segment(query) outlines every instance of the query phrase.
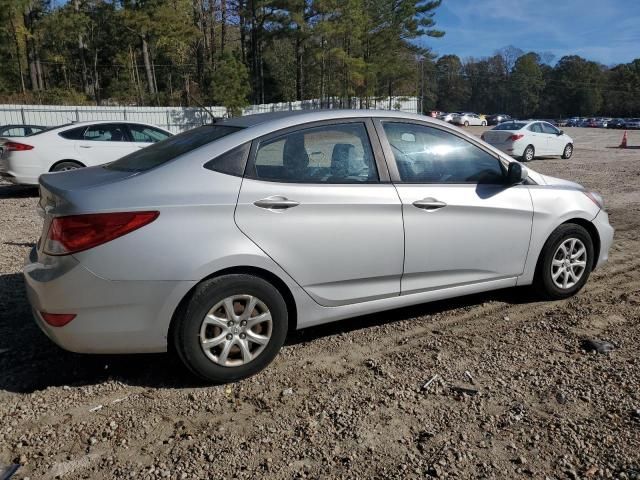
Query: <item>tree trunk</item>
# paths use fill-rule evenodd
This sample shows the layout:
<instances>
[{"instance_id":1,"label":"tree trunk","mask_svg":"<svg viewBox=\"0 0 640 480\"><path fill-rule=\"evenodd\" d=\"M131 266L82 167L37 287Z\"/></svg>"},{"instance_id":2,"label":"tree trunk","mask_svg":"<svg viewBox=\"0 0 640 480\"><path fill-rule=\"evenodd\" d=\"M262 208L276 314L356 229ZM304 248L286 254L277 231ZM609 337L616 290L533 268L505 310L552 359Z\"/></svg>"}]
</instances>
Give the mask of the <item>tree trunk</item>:
<instances>
[{"instance_id":1,"label":"tree trunk","mask_svg":"<svg viewBox=\"0 0 640 480\"><path fill-rule=\"evenodd\" d=\"M16 58L21 85L21 90L24 97L26 94L26 90L24 77L22 63L22 56L19 42L18 35L14 21L12 12L10 12L9 17L10 25L14 40L16 51Z\"/></svg>"},{"instance_id":2,"label":"tree trunk","mask_svg":"<svg viewBox=\"0 0 640 480\"><path fill-rule=\"evenodd\" d=\"M150 95L154 96L156 92L151 63L150 59L149 50L148 44L146 36L141 37L142 44L142 48L143 58L147 79L148 84L148 88Z\"/></svg>"},{"instance_id":3,"label":"tree trunk","mask_svg":"<svg viewBox=\"0 0 640 480\"><path fill-rule=\"evenodd\" d=\"M302 42L299 34L296 38L295 52L296 70L296 96L298 101L303 100L303 55ZM324 59L324 49L323 51L323 61Z\"/></svg>"},{"instance_id":4,"label":"tree trunk","mask_svg":"<svg viewBox=\"0 0 640 480\"><path fill-rule=\"evenodd\" d=\"M226 0L221 0L221 28L220 49L221 53L224 53L226 43L227 19L227 4Z\"/></svg>"}]
</instances>

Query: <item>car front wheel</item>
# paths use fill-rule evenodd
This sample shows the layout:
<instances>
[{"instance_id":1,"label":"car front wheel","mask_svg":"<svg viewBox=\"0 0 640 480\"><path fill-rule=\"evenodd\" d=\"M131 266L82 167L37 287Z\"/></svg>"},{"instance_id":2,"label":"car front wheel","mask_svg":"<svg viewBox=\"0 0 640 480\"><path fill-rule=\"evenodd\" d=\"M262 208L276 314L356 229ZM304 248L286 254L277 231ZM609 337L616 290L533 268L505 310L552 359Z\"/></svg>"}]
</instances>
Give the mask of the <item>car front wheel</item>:
<instances>
[{"instance_id":1,"label":"car front wheel","mask_svg":"<svg viewBox=\"0 0 640 480\"><path fill-rule=\"evenodd\" d=\"M288 323L287 304L277 289L264 279L252 275L234 274L219 277L206 281L197 286L186 308L176 319L173 335L175 349L183 363L197 376L211 383L225 383L239 380L255 374L264 368L275 358L286 338Z\"/></svg>"},{"instance_id":2,"label":"car front wheel","mask_svg":"<svg viewBox=\"0 0 640 480\"><path fill-rule=\"evenodd\" d=\"M569 143L565 147L562 156L563 159L567 159L571 158L573 151L573 145Z\"/></svg>"},{"instance_id":3,"label":"car front wheel","mask_svg":"<svg viewBox=\"0 0 640 480\"><path fill-rule=\"evenodd\" d=\"M546 242L541 254L536 275L536 285L540 293L545 297L551 299L561 299L569 297L578 292L585 284L591 272L594 260L594 251L592 239L584 227L576 224L563 224L554 231Z\"/></svg>"}]
</instances>

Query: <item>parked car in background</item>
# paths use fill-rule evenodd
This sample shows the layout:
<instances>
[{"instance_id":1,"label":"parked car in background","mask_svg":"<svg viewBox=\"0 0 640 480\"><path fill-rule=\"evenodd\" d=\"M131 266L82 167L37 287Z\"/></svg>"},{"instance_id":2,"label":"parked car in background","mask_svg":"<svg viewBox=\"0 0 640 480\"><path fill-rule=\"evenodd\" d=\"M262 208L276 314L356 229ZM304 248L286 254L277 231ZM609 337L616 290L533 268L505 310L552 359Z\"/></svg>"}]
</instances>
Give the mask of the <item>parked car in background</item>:
<instances>
[{"instance_id":1,"label":"parked car in background","mask_svg":"<svg viewBox=\"0 0 640 480\"><path fill-rule=\"evenodd\" d=\"M584 120L582 117L572 117L568 119L567 118L565 126L570 127L580 127L581 125Z\"/></svg>"},{"instance_id":2,"label":"parked car in background","mask_svg":"<svg viewBox=\"0 0 640 480\"><path fill-rule=\"evenodd\" d=\"M436 118L446 122L451 123L453 120L454 116L459 115L462 113L460 112L456 112L444 113L444 112Z\"/></svg>"},{"instance_id":3,"label":"parked car in background","mask_svg":"<svg viewBox=\"0 0 640 480\"><path fill-rule=\"evenodd\" d=\"M558 120L554 119L538 119L539 121L546 122L558 128L559 124Z\"/></svg>"},{"instance_id":4,"label":"parked car in background","mask_svg":"<svg viewBox=\"0 0 640 480\"><path fill-rule=\"evenodd\" d=\"M489 125L496 125L506 121L508 121L512 119L510 115L504 114L494 114L486 117L487 123Z\"/></svg>"},{"instance_id":5,"label":"parked car in background","mask_svg":"<svg viewBox=\"0 0 640 480\"><path fill-rule=\"evenodd\" d=\"M608 124L608 122L612 120L611 118L604 118L600 117L595 119L595 127L598 128L607 128Z\"/></svg>"},{"instance_id":6,"label":"parked car in background","mask_svg":"<svg viewBox=\"0 0 640 480\"><path fill-rule=\"evenodd\" d=\"M505 122L482 134L481 138L488 143L508 154L524 161L530 161L538 156L554 156L558 155L565 159L571 158L573 151L573 139L556 127L545 121L519 121Z\"/></svg>"},{"instance_id":7,"label":"parked car in background","mask_svg":"<svg viewBox=\"0 0 640 480\"><path fill-rule=\"evenodd\" d=\"M537 174L473 136L422 115L376 110L277 112L233 118L188 131L107 165L40 177L39 211L43 218L42 235L23 268L27 293L36 322L54 342L68 350L87 353L122 353L174 351L191 372L210 382L231 382L255 374L274 360L289 331L376 312L495 289L534 284L546 298L559 299L574 295L584 286L592 270L606 262L614 234L600 196L572 182Z\"/></svg>"},{"instance_id":8,"label":"parked car in background","mask_svg":"<svg viewBox=\"0 0 640 480\"><path fill-rule=\"evenodd\" d=\"M8 137L0 138L0 175L13 183L37 185L39 176L44 173L64 171L107 163L171 136L170 132L149 124L134 122L95 121L69 124L44 130L26 137Z\"/></svg>"},{"instance_id":9,"label":"parked car in background","mask_svg":"<svg viewBox=\"0 0 640 480\"><path fill-rule=\"evenodd\" d=\"M468 126L483 126L487 125L487 121L479 115L474 113L462 113L453 116L451 123L459 125Z\"/></svg>"},{"instance_id":10,"label":"parked car in background","mask_svg":"<svg viewBox=\"0 0 640 480\"><path fill-rule=\"evenodd\" d=\"M620 129L625 128L625 126L626 120L622 118L616 118L609 121L606 128L611 129Z\"/></svg>"},{"instance_id":11,"label":"parked car in background","mask_svg":"<svg viewBox=\"0 0 640 480\"><path fill-rule=\"evenodd\" d=\"M640 129L640 118L631 118L626 120L624 124L624 128L631 129Z\"/></svg>"},{"instance_id":12,"label":"parked car in background","mask_svg":"<svg viewBox=\"0 0 640 480\"><path fill-rule=\"evenodd\" d=\"M34 125L30 125L17 124L13 125L8 125L0 126L0 137L23 137L39 132L48 128L49 127Z\"/></svg>"}]
</instances>

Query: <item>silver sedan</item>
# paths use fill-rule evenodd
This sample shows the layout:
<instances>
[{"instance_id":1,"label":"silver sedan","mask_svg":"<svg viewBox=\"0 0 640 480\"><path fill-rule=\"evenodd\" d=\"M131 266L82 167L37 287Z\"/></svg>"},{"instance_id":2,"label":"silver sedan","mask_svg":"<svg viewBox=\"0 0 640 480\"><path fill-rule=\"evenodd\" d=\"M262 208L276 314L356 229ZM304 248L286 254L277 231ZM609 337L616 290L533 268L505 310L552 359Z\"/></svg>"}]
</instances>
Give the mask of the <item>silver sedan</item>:
<instances>
[{"instance_id":1,"label":"silver sedan","mask_svg":"<svg viewBox=\"0 0 640 480\"><path fill-rule=\"evenodd\" d=\"M605 262L614 236L600 197L574 183L538 174L473 136L444 122L411 114L362 110L265 114L225 120L183 133L106 165L41 176L39 210L43 218L42 235L23 267L28 295L37 323L52 340L67 350L89 353L175 352L193 373L211 382L231 382L255 374L271 362L283 344L288 331L360 315L516 285L534 285L542 296L553 299L567 298L582 289L591 271Z\"/></svg>"}]
</instances>

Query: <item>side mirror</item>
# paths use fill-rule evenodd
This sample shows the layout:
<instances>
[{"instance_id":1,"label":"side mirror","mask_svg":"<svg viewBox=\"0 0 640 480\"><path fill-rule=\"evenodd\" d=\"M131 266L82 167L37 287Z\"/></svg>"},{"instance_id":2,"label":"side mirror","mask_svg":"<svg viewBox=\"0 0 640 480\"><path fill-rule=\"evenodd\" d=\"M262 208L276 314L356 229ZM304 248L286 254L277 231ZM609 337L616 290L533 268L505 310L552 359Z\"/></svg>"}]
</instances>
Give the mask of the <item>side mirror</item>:
<instances>
[{"instance_id":1,"label":"side mirror","mask_svg":"<svg viewBox=\"0 0 640 480\"><path fill-rule=\"evenodd\" d=\"M521 164L517 162L510 162L508 167L507 176L507 185L514 185L522 183L528 178L528 173L526 168Z\"/></svg>"},{"instance_id":2,"label":"side mirror","mask_svg":"<svg viewBox=\"0 0 640 480\"><path fill-rule=\"evenodd\" d=\"M564 133L564 131L563 130L559 130L557 134L559 136L563 135Z\"/></svg>"}]
</instances>

